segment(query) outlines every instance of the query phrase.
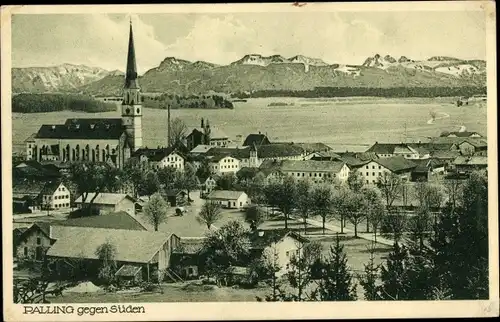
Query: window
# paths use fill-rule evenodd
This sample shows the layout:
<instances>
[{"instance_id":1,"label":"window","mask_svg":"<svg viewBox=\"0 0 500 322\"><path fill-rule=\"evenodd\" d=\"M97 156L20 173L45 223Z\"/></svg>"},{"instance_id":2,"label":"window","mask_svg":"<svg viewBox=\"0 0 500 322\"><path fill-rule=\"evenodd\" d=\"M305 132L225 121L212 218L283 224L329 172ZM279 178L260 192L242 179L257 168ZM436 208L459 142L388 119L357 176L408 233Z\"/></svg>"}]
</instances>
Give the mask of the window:
<instances>
[{"instance_id":1,"label":"window","mask_svg":"<svg viewBox=\"0 0 500 322\"><path fill-rule=\"evenodd\" d=\"M373 172L372 175L375 176L375 172Z\"/></svg>"},{"instance_id":2,"label":"window","mask_svg":"<svg viewBox=\"0 0 500 322\"><path fill-rule=\"evenodd\" d=\"M367 185L369 182L369 180L366 180Z\"/></svg>"},{"instance_id":3,"label":"window","mask_svg":"<svg viewBox=\"0 0 500 322\"><path fill-rule=\"evenodd\" d=\"M381 166L378 166L379 169L381 169Z\"/></svg>"},{"instance_id":4,"label":"window","mask_svg":"<svg viewBox=\"0 0 500 322\"><path fill-rule=\"evenodd\" d=\"M369 176L369 172L366 172L366 176Z\"/></svg>"},{"instance_id":5,"label":"window","mask_svg":"<svg viewBox=\"0 0 500 322\"><path fill-rule=\"evenodd\" d=\"M369 169L369 166L367 164L366 169Z\"/></svg>"},{"instance_id":6,"label":"window","mask_svg":"<svg viewBox=\"0 0 500 322\"><path fill-rule=\"evenodd\" d=\"M372 169L375 169L375 166L372 166Z\"/></svg>"},{"instance_id":7,"label":"window","mask_svg":"<svg viewBox=\"0 0 500 322\"><path fill-rule=\"evenodd\" d=\"M37 245L40 245L41 243L41 239L39 236L37 239Z\"/></svg>"},{"instance_id":8,"label":"window","mask_svg":"<svg viewBox=\"0 0 500 322\"><path fill-rule=\"evenodd\" d=\"M286 257L289 257L290 256L290 252L288 251L286 251Z\"/></svg>"}]
</instances>

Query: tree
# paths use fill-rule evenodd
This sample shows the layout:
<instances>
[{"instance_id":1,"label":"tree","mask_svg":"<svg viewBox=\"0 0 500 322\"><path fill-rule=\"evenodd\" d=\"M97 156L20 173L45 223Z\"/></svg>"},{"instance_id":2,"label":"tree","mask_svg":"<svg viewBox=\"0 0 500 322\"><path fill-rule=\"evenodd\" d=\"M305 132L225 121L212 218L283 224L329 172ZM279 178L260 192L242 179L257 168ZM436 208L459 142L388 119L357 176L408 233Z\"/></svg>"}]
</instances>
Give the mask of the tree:
<instances>
[{"instance_id":1,"label":"tree","mask_svg":"<svg viewBox=\"0 0 500 322\"><path fill-rule=\"evenodd\" d=\"M203 244L202 250L200 255L203 269L217 278L221 278L221 272L225 271L231 266L246 266L249 262L249 252L250 246L249 231L242 226L241 222L235 220L229 222L216 230L210 230L207 234Z\"/></svg>"},{"instance_id":2,"label":"tree","mask_svg":"<svg viewBox=\"0 0 500 322\"><path fill-rule=\"evenodd\" d=\"M409 293L410 285L407 272L408 262L408 252L405 246L400 244L396 241L393 246L391 253L389 253L387 261L381 268L381 281L382 283L379 288L379 293L382 300L409 300L408 293Z\"/></svg>"},{"instance_id":3,"label":"tree","mask_svg":"<svg viewBox=\"0 0 500 322\"><path fill-rule=\"evenodd\" d=\"M348 176L347 183L347 185L351 191L358 193L360 192L364 185L364 180L362 175L359 171L355 170L357 171L351 171Z\"/></svg>"},{"instance_id":4,"label":"tree","mask_svg":"<svg viewBox=\"0 0 500 322\"><path fill-rule=\"evenodd\" d=\"M250 224L250 227L252 231L253 231L257 230L258 226L262 224L265 220L265 213L257 206L253 205L246 209L245 216L245 221Z\"/></svg>"},{"instance_id":5,"label":"tree","mask_svg":"<svg viewBox=\"0 0 500 322\"><path fill-rule=\"evenodd\" d=\"M166 221L167 217L167 208L168 206L166 202L163 198L159 193L156 193L151 196L149 200L144 207L144 213L148 221L154 226L154 230L157 231L160 224Z\"/></svg>"},{"instance_id":6,"label":"tree","mask_svg":"<svg viewBox=\"0 0 500 322\"><path fill-rule=\"evenodd\" d=\"M188 200L190 200L190 191L197 189L200 183L198 178L196 175L196 171L194 166L190 163L186 163L184 168L184 172L176 172L175 180L175 184L176 188L187 191Z\"/></svg>"},{"instance_id":7,"label":"tree","mask_svg":"<svg viewBox=\"0 0 500 322\"><path fill-rule=\"evenodd\" d=\"M273 242L270 247L266 248L262 256L263 268L266 273L267 271L271 278L272 293L264 297L265 301L272 302L280 300L280 295L284 293L278 283L278 279L276 275L281 269L281 267L279 264L279 253L276 242ZM256 296L257 301L262 301L262 298Z\"/></svg>"},{"instance_id":8,"label":"tree","mask_svg":"<svg viewBox=\"0 0 500 322\"><path fill-rule=\"evenodd\" d=\"M386 201L386 206L388 210L392 207L393 202L399 197L401 196L402 192L403 182L399 176L391 172L385 172L378 178L377 185Z\"/></svg>"},{"instance_id":9,"label":"tree","mask_svg":"<svg viewBox=\"0 0 500 322\"><path fill-rule=\"evenodd\" d=\"M295 207L296 203L296 185L295 181L292 177L286 176L282 182L274 186L275 190L274 193L276 205L280 211L284 214L285 229L289 228L288 227L288 220L290 215Z\"/></svg>"},{"instance_id":10,"label":"tree","mask_svg":"<svg viewBox=\"0 0 500 322\"><path fill-rule=\"evenodd\" d=\"M286 274L287 279L290 286L294 289L296 293L288 294L284 293L280 294L282 300L287 301L304 301L313 299L314 293L309 294L305 293L309 286L313 281L311 273L311 266L308 261L308 257L304 257L304 243L300 242L296 242L298 247L295 255L291 257L289 264L289 268Z\"/></svg>"},{"instance_id":11,"label":"tree","mask_svg":"<svg viewBox=\"0 0 500 322\"><path fill-rule=\"evenodd\" d=\"M418 182L415 186L415 194L419 204L411 223L412 238L418 241L420 249L423 249L425 236L431 227L431 212L436 209L439 209L444 199L443 191L440 186L426 182Z\"/></svg>"},{"instance_id":12,"label":"tree","mask_svg":"<svg viewBox=\"0 0 500 322\"><path fill-rule=\"evenodd\" d=\"M358 236L358 226L361 221L366 217L365 212L367 205L366 200L361 192L355 192L351 190L344 196L340 203L340 209L345 215L348 221L354 225L354 237L357 238Z\"/></svg>"},{"instance_id":13,"label":"tree","mask_svg":"<svg viewBox=\"0 0 500 322\"><path fill-rule=\"evenodd\" d=\"M302 218L304 227L304 234L307 234L307 219L314 205L313 197L311 187L309 181L305 180L299 180L297 186L297 209L301 218Z\"/></svg>"},{"instance_id":14,"label":"tree","mask_svg":"<svg viewBox=\"0 0 500 322\"><path fill-rule=\"evenodd\" d=\"M187 127L185 123L179 118L174 118L170 123L170 146L175 146L180 142L186 137L187 129Z\"/></svg>"},{"instance_id":15,"label":"tree","mask_svg":"<svg viewBox=\"0 0 500 322\"><path fill-rule=\"evenodd\" d=\"M321 301L351 301L356 300L356 285L353 279L353 275L348 267L346 255L342 244L340 244L340 239L337 233L335 245L330 247L330 251L329 258L325 261L321 278L318 285L317 294Z\"/></svg>"},{"instance_id":16,"label":"tree","mask_svg":"<svg viewBox=\"0 0 500 322\"><path fill-rule=\"evenodd\" d=\"M176 169L172 167L165 167L158 169L156 172L160 184L164 190L167 190L175 188L176 177L176 173L177 173Z\"/></svg>"},{"instance_id":17,"label":"tree","mask_svg":"<svg viewBox=\"0 0 500 322\"><path fill-rule=\"evenodd\" d=\"M216 178L216 185L222 190L233 190L234 187L236 182L236 178L234 174L232 173L226 173L221 175Z\"/></svg>"},{"instance_id":18,"label":"tree","mask_svg":"<svg viewBox=\"0 0 500 322\"><path fill-rule=\"evenodd\" d=\"M107 241L96 248L95 254L101 263L101 267L100 267L98 276L104 281L108 284L114 280L114 275L116 271L116 262L115 260L117 252L116 248L113 244Z\"/></svg>"},{"instance_id":19,"label":"tree","mask_svg":"<svg viewBox=\"0 0 500 322\"><path fill-rule=\"evenodd\" d=\"M403 213L393 211L388 213L387 214L382 221L382 225L381 230L383 233L387 233L392 234L392 238L396 241L400 241L407 226L407 216Z\"/></svg>"},{"instance_id":20,"label":"tree","mask_svg":"<svg viewBox=\"0 0 500 322\"><path fill-rule=\"evenodd\" d=\"M130 158L125 164L122 170L121 174L121 178L125 184L129 184L131 187L133 197L138 197L140 186L144 182L145 178L145 172L143 167L137 158Z\"/></svg>"},{"instance_id":21,"label":"tree","mask_svg":"<svg viewBox=\"0 0 500 322\"><path fill-rule=\"evenodd\" d=\"M373 229L374 237L376 243L377 231L382 221L385 217L386 212L384 208L382 198L379 190L371 187L364 187L362 191L364 195L366 202L366 210L367 232L369 232L369 225L371 225Z\"/></svg>"},{"instance_id":22,"label":"tree","mask_svg":"<svg viewBox=\"0 0 500 322\"><path fill-rule=\"evenodd\" d=\"M207 229L211 229L209 228L217 221L221 218L222 214L220 205L212 201L206 201L202 206L202 207L198 216L196 217L197 221L207 226Z\"/></svg>"},{"instance_id":23,"label":"tree","mask_svg":"<svg viewBox=\"0 0 500 322\"><path fill-rule=\"evenodd\" d=\"M322 219L322 229L324 235L325 233L325 228L326 218L332 214L333 206L334 205L333 200L333 193L331 187L327 185L320 185L313 188L311 199L313 204L312 208L312 212L316 215L320 216Z\"/></svg>"},{"instance_id":24,"label":"tree","mask_svg":"<svg viewBox=\"0 0 500 322\"><path fill-rule=\"evenodd\" d=\"M93 197L87 204L87 211L89 215L94 201L101 192L113 192L118 189L119 177L119 170L106 164L86 163L74 163L70 165L69 173L69 177L76 187L78 194L82 194L82 203L86 202L89 193L94 193Z\"/></svg>"},{"instance_id":25,"label":"tree","mask_svg":"<svg viewBox=\"0 0 500 322\"><path fill-rule=\"evenodd\" d=\"M142 181L139 185L138 190L139 194L145 196L151 196L154 194L159 192L161 188L161 184L159 180L158 176L155 171L150 171L146 173L145 173Z\"/></svg>"},{"instance_id":26,"label":"tree","mask_svg":"<svg viewBox=\"0 0 500 322\"><path fill-rule=\"evenodd\" d=\"M211 174L211 170L209 165L208 160L204 159L203 160L196 171L196 175L199 179L200 180L206 180Z\"/></svg>"},{"instance_id":27,"label":"tree","mask_svg":"<svg viewBox=\"0 0 500 322\"><path fill-rule=\"evenodd\" d=\"M458 203L460 199L461 201L461 195L463 187L463 183L462 180L454 179L449 179L445 180L444 185L445 192L448 197L448 201L451 205L453 210L460 205Z\"/></svg>"},{"instance_id":28,"label":"tree","mask_svg":"<svg viewBox=\"0 0 500 322\"><path fill-rule=\"evenodd\" d=\"M374 254L375 250L373 241L370 248L369 246L368 249L370 256L368 264L364 264L364 274L359 278L360 284L364 290L364 298L371 301L380 299L378 292L377 280L379 276L380 265L376 265L374 261Z\"/></svg>"}]
</instances>

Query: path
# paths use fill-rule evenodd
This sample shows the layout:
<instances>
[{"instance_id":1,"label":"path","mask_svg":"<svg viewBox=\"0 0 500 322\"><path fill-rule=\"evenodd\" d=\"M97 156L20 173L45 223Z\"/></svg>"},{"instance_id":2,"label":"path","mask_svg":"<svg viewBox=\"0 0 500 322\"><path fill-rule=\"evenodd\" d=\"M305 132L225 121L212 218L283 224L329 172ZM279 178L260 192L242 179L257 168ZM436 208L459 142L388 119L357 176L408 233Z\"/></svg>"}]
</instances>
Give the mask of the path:
<instances>
[{"instance_id":1,"label":"path","mask_svg":"<svg viewBox=\"0 0 500 322\"><path fill-rule=\"evenodd\" d=\"M377 243L383 244L389 246L393 246L394 242L395 241L379 236L377 236ZM358 233L358 237L366 240L373 241L374 241L374 235L371 233ZM336 232L341 231L341 229L339 226L329 223L325 223L325 229ZM313 226L322 228L322 223L323 222L308 218L306 221L308 224ZM348 228L344 228L343 231L347 234L354 234L354 231Z\"/></svg>"},{"instance_id":2,"label":"path","mask_svg":"<svg viewBox=\"0 0 500 322\"><path fill-rule=\"evenodd\" d=\"M426 124L434 124L434 121L437 120L447 118L451 117L450 116L450 115L444 112L439 112L436 114L440 114L441 115L440 117L436 117L432 118L426 122L428 123Z\"/></svg>"}]
</instances>

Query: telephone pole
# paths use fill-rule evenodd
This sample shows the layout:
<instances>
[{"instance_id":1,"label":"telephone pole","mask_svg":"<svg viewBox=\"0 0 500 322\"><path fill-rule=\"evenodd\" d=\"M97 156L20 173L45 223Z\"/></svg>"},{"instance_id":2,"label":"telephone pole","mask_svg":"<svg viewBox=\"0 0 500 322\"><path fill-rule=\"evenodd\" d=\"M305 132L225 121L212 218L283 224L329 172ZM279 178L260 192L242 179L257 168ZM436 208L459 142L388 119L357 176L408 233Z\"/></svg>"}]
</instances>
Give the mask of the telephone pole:
<instances>
[{"instance_id":1,"label":"telephone pole","mask_svg":"<svg viewBox=\"0 0 500 322\"><path fill-rule=\"evenodd\" d=\"M171 137L171 129L170 112L170 104L167 104L167 123L168 121L167 130L167 147L170 147Z\"/></svg>"}]
</instances>

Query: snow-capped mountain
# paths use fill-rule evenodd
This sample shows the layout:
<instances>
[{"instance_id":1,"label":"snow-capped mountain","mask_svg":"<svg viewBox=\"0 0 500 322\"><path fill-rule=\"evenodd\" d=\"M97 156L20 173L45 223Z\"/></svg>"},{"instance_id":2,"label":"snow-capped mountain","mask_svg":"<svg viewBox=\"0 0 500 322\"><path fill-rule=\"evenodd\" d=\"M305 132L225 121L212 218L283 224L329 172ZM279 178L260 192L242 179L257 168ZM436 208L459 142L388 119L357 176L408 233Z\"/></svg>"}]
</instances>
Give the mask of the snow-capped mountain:
<instances>
[{"instance_id":1,"label":"snow-capped mountain","mask_svg":"<svg viewBox=\"0 0 500 322\"><path fill-rule=\"evenodd\" d=\"M329 65L320 59L308 57L301 55L297 55L290 58L286 58L283 56L279 55L263 56L259 54L249 54L238 60L230 64L233 65L250 65L267 66L271 64L279 64L288 63L286 64L295 63L300 63L305 65L318 66L325 66Z\"/></svg>"},{"instance_id":2,"label":"snow-capped mountain","mask_svg":"<svg viewBox=\"0 0 500 322\"><path fill-rule=\"evenodd\" d=\"M111 74L117 74L121 72L117 71L108 71L104 69L96 67L90 67L83 65L63 64L57 66L43 67L12 68L12 76L13 92L47 92L63 90L72 90L99 80Z\"/></svg>"}]
</instances>

